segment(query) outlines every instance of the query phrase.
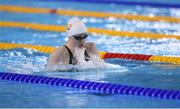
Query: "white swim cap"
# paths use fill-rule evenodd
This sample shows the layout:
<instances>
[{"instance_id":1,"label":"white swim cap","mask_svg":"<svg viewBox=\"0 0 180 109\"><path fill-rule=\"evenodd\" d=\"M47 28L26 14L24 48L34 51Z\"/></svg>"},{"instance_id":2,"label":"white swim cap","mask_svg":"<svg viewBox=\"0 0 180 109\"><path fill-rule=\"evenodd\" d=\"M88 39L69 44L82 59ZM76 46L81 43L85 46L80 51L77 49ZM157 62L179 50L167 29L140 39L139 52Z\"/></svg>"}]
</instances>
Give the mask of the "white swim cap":
<instances>
[{"instance_id":1,"label":"white swim cap","mask_svg":"<svg viewBox=\"0 0 180 109\"><path fill-rule=\"evenodd\" d=\"M71 36L78 34L87 33L87 28L83 22L77 17L73 17L68 21L67 28L67 35L68 37Z\"/></svg>"}]
</instances>

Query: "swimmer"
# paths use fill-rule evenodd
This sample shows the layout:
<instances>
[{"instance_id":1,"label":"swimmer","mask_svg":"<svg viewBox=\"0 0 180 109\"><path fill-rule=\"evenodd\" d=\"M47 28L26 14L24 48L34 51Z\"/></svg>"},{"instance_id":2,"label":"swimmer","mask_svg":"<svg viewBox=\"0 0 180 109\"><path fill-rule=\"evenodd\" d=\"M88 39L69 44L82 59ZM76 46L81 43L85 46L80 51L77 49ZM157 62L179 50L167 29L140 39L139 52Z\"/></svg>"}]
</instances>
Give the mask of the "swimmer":
<instances>
[{"instance_id":1,"label":"swimmer","mask_svg":"<svg viewBox=\"0 0 180 109\"><path fill-rule=\"evenodd\" d=\"M87 28L85 24L77 17L73 17L68 21L67 28L67 34L68 40L64 45L59 47L49 56L48 61L48 66L53 66L59 64L57 63L62 63L65 65L76 65L80 64L81 61L88 61L92 59L94 57L98 57L98 51L96 48L96 47L95 43L91 42L86 42L86 39L88 36Z\"/></svg>"}]
</instances>

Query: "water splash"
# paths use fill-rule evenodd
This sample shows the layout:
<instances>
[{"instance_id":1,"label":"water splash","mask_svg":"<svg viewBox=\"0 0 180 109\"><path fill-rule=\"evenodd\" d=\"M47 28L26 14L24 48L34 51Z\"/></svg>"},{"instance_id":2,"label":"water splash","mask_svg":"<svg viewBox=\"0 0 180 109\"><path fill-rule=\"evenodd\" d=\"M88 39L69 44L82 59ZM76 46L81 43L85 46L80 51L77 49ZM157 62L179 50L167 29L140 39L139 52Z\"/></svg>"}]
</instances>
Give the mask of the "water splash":
<instances>
[{"instance_id":1,"label":"water splash","mask_svg":"<svg viewBox=\"0 0 180 109\"><path fill-rule=\"evenodd\" d=\"M114 72L118 71L119 72L123 72L127 71L127 68L123 67L119 65L107 63L102 59L95 55L91 55L90 57L91 57L89 61L85 61L85 58L84 53L85 49L77 49L74 54L74 56L77 60L78 61L77 65L68 65L64 64L61 62L60 62L56 65L48 65L47 67L47 71L68 71L66 72L73 71L89 71L87 72L92 71L98 73L102 71L108 71L112 73L114 70Z\"/></svg>"}]
</instances>

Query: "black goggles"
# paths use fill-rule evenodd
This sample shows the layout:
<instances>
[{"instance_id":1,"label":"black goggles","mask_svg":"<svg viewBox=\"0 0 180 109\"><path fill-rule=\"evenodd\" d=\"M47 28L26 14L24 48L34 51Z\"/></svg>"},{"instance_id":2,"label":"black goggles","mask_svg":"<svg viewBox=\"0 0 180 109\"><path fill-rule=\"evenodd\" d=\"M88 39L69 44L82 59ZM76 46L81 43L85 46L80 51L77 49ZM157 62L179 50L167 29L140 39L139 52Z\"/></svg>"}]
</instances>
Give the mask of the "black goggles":
<instances>
[{"instance_id":1,"label":"black goggles","mask_svg":"<svg viewBox=\"0 0 180 109\"><path fill-rule=\"evenodd\" d=\"M80 35L73 35L73 37L77 40L82 40L87 38L88 34L82 34Z\"/></svg>"}]
</instances>

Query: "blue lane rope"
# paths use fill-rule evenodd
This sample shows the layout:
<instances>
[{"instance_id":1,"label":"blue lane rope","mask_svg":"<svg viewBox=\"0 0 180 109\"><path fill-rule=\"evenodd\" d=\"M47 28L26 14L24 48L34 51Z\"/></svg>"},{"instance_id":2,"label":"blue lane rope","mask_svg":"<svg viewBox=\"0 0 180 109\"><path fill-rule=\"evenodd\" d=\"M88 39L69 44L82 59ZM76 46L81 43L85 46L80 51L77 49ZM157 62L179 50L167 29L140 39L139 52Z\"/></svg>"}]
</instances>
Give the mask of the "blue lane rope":
<instances>
[{"instance_id":1,"label":"blue lane rope","mask_svg":"<svg viewBox=\"0 0 180 109\"><path fill-rule=\"evenodd\" d=\"M176 8L180 8L180 3L175 3L177 4L173 3L174 4L171 3L167 4L169 3L164 3L150 2L145 2L130 0L132 1L120 0L50 0L53 1L68 1L83 2L98 3L109 3L107 4L112 3L116 4L131 5L135 5L150 6L157 7L170 8L168 7Z\"/></svg>"},{"instance_id":2,"label":"blue lane rope","mask_svg":"<svg viewBox=\"0 0 180 109\"><path fill-rule=\"evenodd\" d=\"M79 80L69 79L50 77L48 77L36 75L16 74L14 73L0 72L0 80L6 80L22 82L26 83L43 84L57 86L62 86L76 88L82 89L91 90L101 93L106 94L116 94L133 95L144 96L160 98L169 99L175 99L180 100L180 91L178 90L168 90L151 88L147 88L131 86L115 84L107 83L94 82Z\"/></svg>"}]
</instances>

